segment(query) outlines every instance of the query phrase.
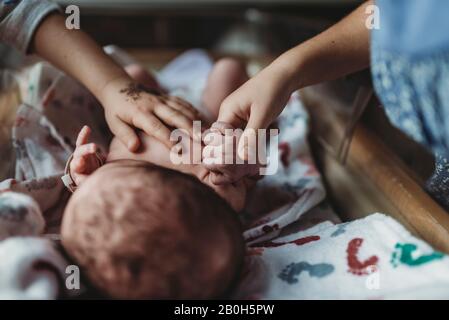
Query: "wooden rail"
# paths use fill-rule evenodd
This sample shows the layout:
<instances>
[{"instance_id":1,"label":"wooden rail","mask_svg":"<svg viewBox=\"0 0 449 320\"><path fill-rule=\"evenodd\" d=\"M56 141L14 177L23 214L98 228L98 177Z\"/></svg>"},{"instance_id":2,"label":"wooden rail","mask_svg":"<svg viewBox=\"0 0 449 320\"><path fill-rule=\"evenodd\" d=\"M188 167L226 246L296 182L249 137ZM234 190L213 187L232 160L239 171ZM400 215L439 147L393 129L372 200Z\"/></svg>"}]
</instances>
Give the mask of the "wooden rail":
<instances>
[{"instance_id":1,"label":"wooden rail","mask_svg":"<svg viewBox=\"0 0 449 320\"><path fill-rule=\"evenodd\" d=\"M381 212L391 216L401 222L409 231L433 245L436 249L449 253L449 214L426 193L422 186L422 182L394 151L384 143L375 132L365 126L363 122L359 123L354 132L347 156L347 162L343 165L337 158L338 146L341 142L346 126L345 118L338 115L330 104L336 102L325 99L322 94L313 93L314 88L308 88L302 92L305 103L312 117L311 143L315 158L323 175L331 201L341 218L345 220L353 220L377 212Z\"/></svg>"}]
</instances>

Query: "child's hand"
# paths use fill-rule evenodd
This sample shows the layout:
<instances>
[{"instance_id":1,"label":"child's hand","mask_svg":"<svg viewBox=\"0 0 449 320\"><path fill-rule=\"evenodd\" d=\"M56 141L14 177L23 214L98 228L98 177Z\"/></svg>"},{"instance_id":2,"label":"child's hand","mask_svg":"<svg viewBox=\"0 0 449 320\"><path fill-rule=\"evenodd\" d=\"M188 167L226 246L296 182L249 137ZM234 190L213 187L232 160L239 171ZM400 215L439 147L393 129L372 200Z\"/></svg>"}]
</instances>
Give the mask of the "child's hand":
<instances>
[{"instance_id":1,"label":"child's hand","mask_svg":"<svg viewBox=\"0 0 449 320\"><path fill-rule=\"evenodd\" d=\"M90 136L91 130L88 126L84 126L81 130L77 138L76 144L76 148L74 152L72 160L70 163L70 174L74 181L78 186L92 173L101 166L96 153L98 149L97 145L94 143L88 143L89 138Z\"/></svg>"},{"instance_id":2,"label":"child's hand","mask_svg":"<svg viewBox=\"0 0 449 320\"><path fill-rule=\"evenodd\" d=\"M240 137L241 131L236 130L231 126L225 123L216 122L210 127L210 132L205 135L204 141L206 146L203 152L203 161L204 165L210 172L209 181L215 185L221 185L239 182L245 178L252 179L256 179L260 178L259 170L261 165L257 163L257 159L254 159L256 163L251 164L241 159L236 151L237 143Z\"/></svg>"},{"instance_id":3,"label":"child's hand","mask_svg":"<svg viewBox=\"0 0 449 320\"><path fill-rule=\"evenodd\" d=\"M289 83L291 78L289 74L282 67L270 65L248 81L226 98L221 105L219 115L217 121L227 123L237 128L245 128L244 132L239 141L237 150L240 157L245 160L249 158L249 153L256 151L250 149L250 147L244 144L244 141L251 141L251 139L243 139L246 135L246 138L256 134L258 129L266 129L277 117L283 109L293 91Z\"/></svg>"},{"instance_id":4,"label":"child's hand","mask_svg":"<svg viewBox=\"0 0 449 320\"><path fill-rule=\"evenodd\" d=\"M175 141L170 141L170 131L169 127L184 129L194 138L193 133L193 121L198 118L198 112L190 104L179 98L150 91L128 79L120 79L114 81L106 86L102 95L103 98L101 102L105 109L106 120L111 130L127 147L132 152L136 152L140 145L139 139L133 127L143 130L147 134L154 137L170 148L177 142Z\"/></svg>"}]
</instances>

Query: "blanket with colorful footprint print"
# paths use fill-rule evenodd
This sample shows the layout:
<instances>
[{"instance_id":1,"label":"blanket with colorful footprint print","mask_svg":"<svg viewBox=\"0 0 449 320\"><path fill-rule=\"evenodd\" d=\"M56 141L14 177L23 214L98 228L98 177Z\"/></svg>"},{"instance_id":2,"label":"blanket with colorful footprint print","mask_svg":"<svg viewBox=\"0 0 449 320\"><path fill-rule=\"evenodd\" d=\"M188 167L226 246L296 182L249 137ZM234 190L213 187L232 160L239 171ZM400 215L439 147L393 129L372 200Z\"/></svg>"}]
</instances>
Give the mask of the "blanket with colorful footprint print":
<instances>
[{"instance_id":1,"label":"blanket with colorful footprint print","mask_svg":"<svg viewBox=\"0 0 449 320\"><path fill-rule=\"evenodd\" d=\"M388 216L377 213L360 220L335 225L325 222L303 231L262 243L249 246L246 259L246 269L234 297L248 299L430 299L449 298L449 260L447 256L434 250L426 243L414 237L400 224Z\"/></svg>"}]
</instances>

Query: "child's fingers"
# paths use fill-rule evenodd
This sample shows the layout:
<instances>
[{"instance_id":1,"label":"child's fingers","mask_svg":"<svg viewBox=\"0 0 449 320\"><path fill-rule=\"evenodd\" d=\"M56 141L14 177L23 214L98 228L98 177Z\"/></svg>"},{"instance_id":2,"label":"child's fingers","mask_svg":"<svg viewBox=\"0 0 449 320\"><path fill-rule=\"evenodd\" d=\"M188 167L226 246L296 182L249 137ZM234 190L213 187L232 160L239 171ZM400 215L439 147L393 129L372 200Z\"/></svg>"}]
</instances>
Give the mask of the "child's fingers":
<instances>
[{"instance_id":1,"label":"child's fingers","mask_svg":"<svg viewBox=\"0 0 449 320\"><path fill-rule=\"evenodd\" d=\"M76 141L76 145L77 147L87 143L89 139L91 132L91 131L90 127L86 126L84 126L79 133Z\"/></svg>"},{"instance_id":2,"label":"child's fingers","mask_svg":"<svg viewBox=\"0 0 449 320\"><path fill-rule=\"evenodd\" d=\"M203 137L203 141L206 146L216 147L221 146L224 144L224 136L219 132L215 130L211 127L211 129L207 131L206 132ZM214 148L214 152L216 149L217 148Z\"/></svg>"},{"instance_id":3,"label":"child's fingers","mask_svg":"<svg viewBox=\"0 0 449 320\"><path fill-rule=\"evenodd\" d=\"M129 125L118 118L114 118L116 119L111 123L111 129L115 136L117 136L122 143L127 147L129 151L134 152L138 149L140 145L140 141L136 133Z\"/></svg>"},{"instance_id":4,"label":"child's fingers","mask_svg":"<svg viewBox=\"0 0 449 320\"><path fill-rule=\"evenodd\" d=\"M194 121L199 119L199 113L197 112L192 111L191 109L187 108L175 101L168 100L166 103L167 103L167 105L183 114L186 117L191 121Z\"/></svg>"},{"instance_id":5,"label":"child's fingers","mask_svg":"<svg viewBox=\"0 0 449 320\"><path fill-rule=\"evenodd\" d=\"M238 142L237 152L239 157L245 160L254 159L257 155L257 130L265 128L269 125L264 121L266 121L263 117L257 114L253 116L254 112L249 120L247 125Z\"/></svg>"},{"instance_id":6,"label":"child's fingers","mask_svg":"<svg viewBox=\"0 0 449 320\"><path fill-rule=\"evenodd\" d=\"M199 113L197 109L194 108L191 104L184 100L178 97L174 96L170 96L170 99L178 105L182 106L182 110L183 109L197 116L198 116Z\"/></svg>"},{"instance_id":7,"label":"child's fingers","mask_svg":"<svg viewBox=\"0 0 449 320\"><path fill-rule=\"evenodd\" d=\"M240 128L244 122L245 123L246 123L245 119L240 115L238 113L238 108L236 108L237 103L235 103L232 99L232 94L226 98L220 105L218 117L216 121L222 123L226 123L236 128Z\"/></svg>"},{"instance_id":8,"label":"child's fingers","mask_svg":"<svg viewBox=\"0 0 449 320\"><path fill-rule=\"evenodd\" d=\"M189 119L185 117L182 113L168 106L164 105L158 105L154 110L154 114L165 123L170 126L176 128L182 129L187 131L191 137L201 141L201 136L197 137L193 137L193 122Z\"/></svg>"},{"instance_id":9,"label":"child's fingers","mask_svg":"<svg viewBox=\"0 0 449 320\"><path fill-rule=\"evenodd\" d=\"M173 147L173 142L170 141L170 130L154 115L150 113L143 112L133 117L133 123L134 126L143 130L147 134L156 138L157 139L169 148Z\"/></svg>"},{"instance_id":10,"label":"child's fingers","mask_svg":"<svg viewBox=\"0 0 449 320\"><path fill-rule=\"evenodd\" d=\"M229 124L224 122L216 121L211 126L211 131L213 131L221 133L223 135L229 134L227 133L230 132L232 133L234 131L227 131L230 130L234 130L234 127Z\"/></svg>"}]
</instances>

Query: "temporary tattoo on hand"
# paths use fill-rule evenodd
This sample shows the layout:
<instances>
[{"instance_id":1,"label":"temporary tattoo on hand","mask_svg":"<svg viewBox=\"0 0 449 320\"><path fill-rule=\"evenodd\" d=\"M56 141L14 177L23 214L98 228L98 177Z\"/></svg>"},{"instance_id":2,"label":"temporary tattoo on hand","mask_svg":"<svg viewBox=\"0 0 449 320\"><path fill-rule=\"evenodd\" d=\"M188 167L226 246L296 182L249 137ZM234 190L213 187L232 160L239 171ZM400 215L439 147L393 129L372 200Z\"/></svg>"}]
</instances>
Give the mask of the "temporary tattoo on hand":
<instances>
[{"instance_id":1,"label":"temporary tattoo on hand","mask_svg":"<svg viewBox=\"0 0 449 320\"><path fill-rule=\"evenodd\" d=\"M144 92L154 95L159 96L162 94L159 90L153 88L149 88L139 84L135 83L129 83L127 87L123 89L120 90L120 93L124 93L128 97L134 101L136 101L140 99L140 95L143 91Z\"/></svg>"}]
</instances>

